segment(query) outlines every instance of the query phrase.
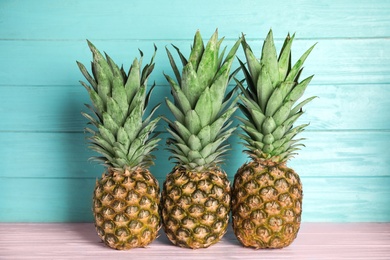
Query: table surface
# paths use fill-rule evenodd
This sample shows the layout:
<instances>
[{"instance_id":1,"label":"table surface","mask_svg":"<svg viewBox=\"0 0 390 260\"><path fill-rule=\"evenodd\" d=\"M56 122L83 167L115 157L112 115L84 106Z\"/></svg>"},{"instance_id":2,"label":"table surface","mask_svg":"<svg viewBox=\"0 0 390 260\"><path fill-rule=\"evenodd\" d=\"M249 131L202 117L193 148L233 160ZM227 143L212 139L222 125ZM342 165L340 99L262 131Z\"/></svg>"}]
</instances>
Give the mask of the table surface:
<instances>
[{"instance_id":1,"label":"table surface","mask_svg":"<svg viewBox=\"0 0 390 260\"><path fill-rule=\"evenodd\" d=\"M243 247L235 237L231 227L221 241L209 248L193 250L184 248L180 248L171 244L162 231L158 239L145 248L139 248L126 251L119 251L108 248L99 240L92 223L0 223L0 260L31 259L171 259L292 259L390 259L390 223L302 223L300 232L293 244L286 248L278 249L257 250Z\"/></svg>"}]
</instances>

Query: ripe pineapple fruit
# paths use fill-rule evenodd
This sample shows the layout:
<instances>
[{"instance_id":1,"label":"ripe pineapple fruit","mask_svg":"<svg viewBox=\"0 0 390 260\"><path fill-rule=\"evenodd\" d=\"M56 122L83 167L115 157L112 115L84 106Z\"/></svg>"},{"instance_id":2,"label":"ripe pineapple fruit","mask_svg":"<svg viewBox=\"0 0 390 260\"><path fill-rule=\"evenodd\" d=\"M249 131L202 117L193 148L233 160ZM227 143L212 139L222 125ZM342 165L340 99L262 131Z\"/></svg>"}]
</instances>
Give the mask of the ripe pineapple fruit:
<instances>
[{"instance_id":1,"label":"ripe pineapple fruit","mask_svg":"<svg viewBox=\"0 0 390 260\"><path fill-rule=\"evenodd\" d=\"M153 162L154 157L151 153L156 147L160 139L154 135L150 136L160 118L152 119L152 115L157 110L158 105L152 109L148 117L143 118L153 87L147 93L147 80L154 67L153 59L156 53L156 48L150 64L145 65L141 72L143 52L139 61L135 58L128 73L124 71L123 67L119 68L106 53L106 59L89 40L88 44L93 55L92 70L93 76L90 75L83 64L77 62L82 73L91 85L81 82L87 90L93 105L86 105L90 110L90 114L82 113L96 129L85 128L92 135L89 139L91 144L90 148L101 154L101 157L93 157L107 166L107 170L96 183L93 199L93 212L97 233L106 245L115 249L122 250L146 246L156 238L161 225L159 213L159 204L160 200L159 185L148 169Z\"/></svg>"},{"instance_id":2,"label":"ripe pineapple fruit","mask_svg":"<svg viewBox=\"0 0 390 260\"><path fill-rule=\"evenodd\" d=\"M212 36L205 47L199 31L197 31L188 61L182 54L179 49L175 48L180 56L183 67L181 75L171 54L167 48L168 56L178 82L165 75L170 84L174 102L166 99L167 104L175 119L171 120L166 118L171 136L168 140L169 148L176 165L172 171L168 174L164 183L162 195L162 213L163 227L170 241L175 245L194 249L207 247L218 242L227 230L230 208L230 185L225 172L218 166L223 161L222 156L228 151L228 146L225 142L235 129L231 125L230 117L237 108L233 90L225 95L227 86L233 74L229 76L231 66L236 52L240 45L240 39L236 42L224 59L224 50L220 55L219 50L223 39L219 40L217 30Z\"/></svg>"},{"instance_id":3,"label":"ripe pineapple fruit","mask_svg":"<svg viewBox=\"0 0 390 260\"><path fill-rule=\"evenodd\" d=\"M294 122L303 114L302 107L315 97L308 98L294 106L297 100L301 97L312 78L311 76L299 82L298 79L302 71L302 65L314 46L307 50L295 64L291 66L291 47L294 37L287 36L278 59L273 39L272 31L270 31L264 42L260 61L256 59L251 49L243 36L242 43L246 58L248 68L240 61L241 67L244 72L247 88L237 81L242 91L242 102L239 106L245 117L240 118L241 126L245 133L239 136L245 141L246 152L252 160L239 168L235 176L232 192L232 209L233 227L235 235L244 246L258 248L281 248L290 245L296 237L300 227L302 207L302 185L298 174L286 166L287 160L296 154L295 151L299 149L301 139L294 139L308 124L293 127Z\"/></svg>"}]
</instances>

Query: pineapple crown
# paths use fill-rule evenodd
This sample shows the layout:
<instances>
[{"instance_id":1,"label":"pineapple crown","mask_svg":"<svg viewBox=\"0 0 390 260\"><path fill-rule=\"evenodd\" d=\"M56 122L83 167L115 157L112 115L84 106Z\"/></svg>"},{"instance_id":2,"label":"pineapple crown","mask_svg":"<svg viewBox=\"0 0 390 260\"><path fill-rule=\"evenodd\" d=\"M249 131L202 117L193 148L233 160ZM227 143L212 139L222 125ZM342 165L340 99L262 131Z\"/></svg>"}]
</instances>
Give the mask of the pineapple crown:
<instances>
[{"instance_id":1,"label":"pineapple crown","mask_svg":"<svg viewBox=\"0 0 390 260\"><path fill-rule=\"evenodd\" d=\"M93 106L86 104L86 106L91 112L81 114L89 120L89 124L94 126L95 130L88 127L84 129L93 135L89 139L91 144L90 148L100 154L102 157L91 157L107 166L120 169L140 167L146 168L153 164L154 157L150 152L156 149L159 139L155 135L149 136L154 130L160 118L152 119L152 116L159 106L158 104L152 109L148 117L143 118L146 109L153 89L155 85L154 83L151 88L147 93L147 80L154 68L154 58L157 50L156 45L154 53L149 64L145 65L141 73L143 54L140 50L140 60L135 58L127 74L124 70L122 65L120 69L109 56L105 52L105 58L90 41L87 41L93 56L91 76L83 64L77 62L79 68L90 85L82 81L79 82L87 89Z\"/></svg>"},{"instance_id":2,"label":"pineapple crown","mask_svg":"<svg viewBox=\"0 0 390 260\"><path fill-rule=\"evenodd\" d=\"M171 52L166 48L169 60L177 81L166 75L165 76L171 87L171 91L174 101L166 100L167 105L175 119L164 118L168 124L168 131L172 137L168 139L169 149L173 155L169 158L176 160L176 164L189 170L201 171L213 168L222 162L222 158L228 149L228 145L225 142L235 129L229 120L236 109L235 89L226 94L228 83L238 70L229 75L231 66L236 52L240 44L240 38L233 46L225 58L226 46L220 54L220 46L223 40L218 38L218 31L216 30L205 47L199 30L196 32L188 61L177 47L173 45L179 56L183 67L181 74Z\"/></svg>"},{"instance_id":3,"label":"pineapple crown","mask_svg":"<svg viewBox=\"0 0 390 260\"><path fill-rule=\"evenodd\" d=\"M270 160L277 162L283 162L296 155L295 151L299 150L299 146L304 146L298 142L305 139L293 139L297 134L303 131L308 124L304 124L294 127L293 125L296 121L303 113L302 107L316 97L311 97L306 99L294 106L297 100L301 98L313 75L298 83L302 70L302 65L314 47L314 45L305 52L293 66L291 63L291 47L295 34L291 38L289 34L286 37L278 59L273 37L272 30L270 30L264 42L260 60L257 59L245 39L244 34L242 37L242 46L245 53L246 61L246 66L240 59L239 61L244 74L247 87L242 86L244 81L236 81L242 92L240 109L243 113L244 117L238 118L242 123L241 127L245 133L239 136L245 141L246 151L252 159L258 158Z\"/></svg>"}]
</instances>

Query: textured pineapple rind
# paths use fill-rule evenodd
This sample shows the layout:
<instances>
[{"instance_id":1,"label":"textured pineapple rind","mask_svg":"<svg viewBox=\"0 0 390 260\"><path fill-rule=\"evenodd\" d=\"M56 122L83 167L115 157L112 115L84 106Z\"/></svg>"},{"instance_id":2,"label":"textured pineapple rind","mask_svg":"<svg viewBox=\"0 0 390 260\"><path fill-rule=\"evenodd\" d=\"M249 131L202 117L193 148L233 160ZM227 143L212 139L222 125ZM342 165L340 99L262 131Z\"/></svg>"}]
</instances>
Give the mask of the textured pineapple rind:
<instances>
[{"instance_id":1,"label":"textured pineapple rind","mask_svg":"<svg viewBox=\"0 0 390 260\"><path fill-rule=\"evenodd\" d=\"M147 169L153 163L155 158L152 153L161 139L152 134L157 126L160 117L152 118L159 105L155 105L145 117L154 84L147 92L147 81L154 68L154 59L157 50L156 46L150 62L142 67L143 54L140 50L140 59L135 58L127 73L112 60L107 54L103 55L89 40L88 45L93 55L93 61L91 65L92 76L81 62L76 62L89 84L80 81L88 92L92 105L86 104L90 113L82 113L89 121L90 127L84 129L92 135L88 139L90 143L90 149L100 154L100 157L91 157L108 167L108 172L104 174L101 179L96 182L93 199L93 211L97 233L107 246L121 250L146 246L156 238L160 227L159 204L160 198L158 182Z\"/></svg>"},{"instance_id":2,"label":"textured pineapple rind","mask_svg":"<svg viewBox=\"0 0 390 260\"><path fill-rule=\"evenodd\" d=\"M162 117L168 124L168 131L171 136L167 139L168 149L171 153L170 159L174 159L176 166L167 177L163 188L161 208L164 230L173 244L180 246L194 249L207 247L219 241L225 233L228 225L230 206L230 185L226 175L218 166L229 149L228 139L236 128L231 126L232 122L231 117L237 108L236 104L238 99L235 94L235 88L226 94L229 82L236 72L229 73L241 40L237 40L225 57L225 47L220 53L220 46L223 40L218 38L217 29L205 46L200 33L196 32L188 61L176 46L175 47L183 67L181 72L171 53L167 48L167 52L176 80L165 74L166 79L170 83L173 100L166 99L166 103L171 113L174 118Z\"/></svg>"},{"instance_id":3,"label":"textured pineapple rind","mask_svg":"<svg viewBox=\"0 0 390 260\"><path fill-rule=\"evenodd\" d=\"M158 182L148 170L138 168L133 170L117 171L111 168L96 183L93 199L93 211L96 229L99 236L106 245L112 248L120 250L125 250L138 247L144 247L151 243L158 236L158 232L161 226L161 222L159 213L160 191Z\"/></svg>"},{"instance_id":4,"label":"textured pineapple rind","mask_svg":"<svg viewBox=\"0 0 390 260\"><path fill-rule=\"evenodd\" d=\"M246 247L253 247L257 249L264 248L282 248L291 244L296 237L300 227L302 208L302 186L299 175L285 165L285 163L278 163L262 160L254 160L240 167L235 176L232 194L232 221L234 233L239 241Z\"/></svg>"},{"instance_id":5,"label":"textured pineapple rind","mask_svg":"<svg viewBox=\"0 0 390 260\"><path fill-rule=\"evenodd\" d=\"M230 203L230 185L226 173L218 169L205 172L195 172L187 170L184 168L175 168L167 177L163 187L162 198L162 218L164 230L169 240L177 246L195 249L202 248L206 248L218 242L223 236L226 233L229 221Z\"/></svg>"},{"instance_id":6,"label":"textured pineapple rind","mask_svg":"<svg viewBox=\"0 0 390 260\"><path fill-rule=\"evenodd\" d=\"M272 30L270 30L263 44L260 60L256 58L243 35L241 41L247 62L238 61L245 76L246 87L242 81L235 80L242 91L241 100L239 106L244 115L238 118L242 123L240 127L244 133L239 135L247 149L243 152L248 154L252 161L242 166L236 173L232 193L232 206L233 228L238 240L245 246L257 248L281 248L290 245L297 235L301 221L302 187L298 174L286 166L286 161L295 156L300 148L302 139L295 138L309 124L294 125L304 112L301 108L316 97L307 98L295 105L298 100L302 97L313 76L310 76L299 82L303 64L314 47L310 47L293 65L291 61L291 48L295 35L286 37L278 58L273 38Z\"/></svg>"}]
</instances>

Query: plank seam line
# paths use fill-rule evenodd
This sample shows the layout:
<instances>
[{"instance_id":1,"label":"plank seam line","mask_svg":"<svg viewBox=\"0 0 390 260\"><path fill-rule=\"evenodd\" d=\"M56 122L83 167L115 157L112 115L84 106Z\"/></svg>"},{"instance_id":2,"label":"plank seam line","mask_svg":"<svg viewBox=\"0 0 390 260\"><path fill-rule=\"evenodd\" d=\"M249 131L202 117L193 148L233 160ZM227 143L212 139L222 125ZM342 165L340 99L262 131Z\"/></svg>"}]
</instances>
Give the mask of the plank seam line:
<instances>
[{"instance_id":1,"label":"plank seam line","mask_svg":"<svg viewBox=\"0 0 390 260\"><path fill-rule=\"evenodd\" d=\"M149 39L145 38L141 39L129 38L112 38L108 39L96 38L89 38L90 41L111 42L125 42L129 41L140 42L184 42L193 41L193 38L188 38L172 39L168 38L164 39L155 39L151 38ZM295 38L295 41L327 41L352 40L350 41L359 40L390 40L390 36L384 35L383 36L365 37L357 36L359 37L315 37L317 38L309 37L305 37ZM37 42L83 42L87 39L78 39L52 38L54 39L46 38L0 38L0 41L4 41ZM263 37L257 38L253 37L248 37L246 41L263 41L266 39ZM228 37L230 38L225 38L225 42L228 41L235 41L238 39ZM275 41L283 41L285 38L274 38Z\"/></svg>"},{"instance_id":2,"label":"plank seam line","mask_svg":"<svg viewBox=\"0 0 390 260\"><path fill-rule=\"evenodd\" d=\"M83 89L81 84L39 84L33 85L23 84L8 84L0 83L0 87L4 87L31 88L72 88ZM343 82L339 83L331 83L333 82L325 83L312 83L310 84L311 88L318 86L344 86L348 87L361 86L371 86L376 87L374 86L390 85L390 80L389 82L385 81L380 81L382 82L363 83L359 82L355 83L353 82L347 83ZM167 88L167 90L170 90L170 85L167 83L160 83L156 82L156 87L160 87ZM230 87L234 87L236 85L232 83L229 84ZM161 79L163 79L163 75L161 75Z\"/></svg>"},{"instance_id":3,"label":"plank seam line","mask_svg":"<svg viewBox=\"0 0 390 260\"><path fill-rule=\"evenodd\" d=\"M16 130L0 130L0 134L6 133L13 134L11 133L20 134L28 133L35 134L33 133L40 134L85 134L87 139L89 135L92 135L87 132L83 131L43 131L36 130L38 131L34 131ZM154 133L159 134L164 134L168 132L164 131L154 131ZM84 125L80 126L82 127L82 128L87 126Z\"/></svg>"},{"instance_id":4,"label":"plank seam line","mask_svg":"<svg viewBox=\"0 0 390 260\"><path fill-rule=\"evenodd\" d=\"M390 133L390 129L326 129L328 130L322 129L317 130L315 129L306 129L305 132L308 133ZM37 134L86 134L86 138L90 135L86 132L82 131L71 131L73 130L67 131L60 131L62 130L57 131L31 130L33 131L23 130L0 130L0 134L10 134L14 133L15 134L26 134L24 133ZM162 134L168 134L168 132L166 131L155 131L155 133ZM162 125L159 126L163 127L167 125L166 124ZM81 128L85 127L85 125L82 125Z\"/></svg>"},{"instance_id":5,"label":"plank seam line","mask_svg":"<svg viewBox=\"0 0 390 260\"><path fill-rule=\"evenodd\" d=\"M57 177L53 177L37 176L33 177L25 176L0 176L0 179L15 179L32 180L36 179L37 180L96 180L96 179L101 177L101 174L99 175L91 177L90 176L82 177L63 177L65 176ZM389 179L390 177L390 176L382 176L378 175L374 176L324 176L306 176L300 175L301 180L302 179ZM165 175L156 179L163 181L165 179ZM98 164L96 164L96 166L101 166Z\"/></svg>"}]
</instances>

